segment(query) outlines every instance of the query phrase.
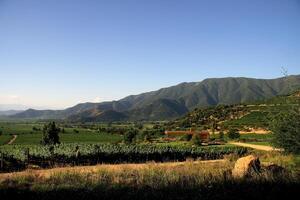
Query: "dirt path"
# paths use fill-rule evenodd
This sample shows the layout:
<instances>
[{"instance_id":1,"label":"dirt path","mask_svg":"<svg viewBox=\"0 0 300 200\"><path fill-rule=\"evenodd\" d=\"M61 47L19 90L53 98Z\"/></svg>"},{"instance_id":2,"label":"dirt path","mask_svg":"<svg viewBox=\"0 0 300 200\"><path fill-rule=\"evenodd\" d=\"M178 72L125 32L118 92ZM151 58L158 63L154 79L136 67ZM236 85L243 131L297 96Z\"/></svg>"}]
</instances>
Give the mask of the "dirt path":
<instances>
[{"instance_id":1,"label":"dirt path","mask_svg":"<svg viewBox=\"0 0 300 200\"><path fill-rule=\"evenodd\" d=\"M13 138L6 144L10 144L9 145L13 143L17 138L18 136L17 135L13 135Z\"/></svg>"},{"instance_id":2,"label":"dirt path","mask_svg":"<svg viewBox=\"0 0 300 200\"><path fill-rule=\"evenodd\" d=\"M259 150L268 151L282 151L282 149L278 149L271 146L260 145L254 144L245 143L237 142L229 142L229 144L232 144L237 146L248 147Z\"/></svg>"}]
</instances>

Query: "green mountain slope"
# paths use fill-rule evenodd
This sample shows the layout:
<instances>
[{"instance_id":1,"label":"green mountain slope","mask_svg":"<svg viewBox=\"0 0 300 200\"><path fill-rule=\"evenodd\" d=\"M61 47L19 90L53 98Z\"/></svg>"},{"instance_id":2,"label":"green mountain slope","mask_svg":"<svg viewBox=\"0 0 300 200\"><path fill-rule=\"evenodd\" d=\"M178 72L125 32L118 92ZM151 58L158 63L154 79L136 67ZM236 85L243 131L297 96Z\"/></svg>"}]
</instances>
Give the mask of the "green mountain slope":
<instances>
[{"instance_id":1,"label":"green mountain slope","mask_svg":"<svg viewBox=\"0 0 300 200\"><path fill-rule=\"evenodd\" d=\"M127 120L128 118L124 113L118 112L113 110L103 111L100 110L96 108L97 109L87 110L79 114L75 114L68 117L67 120L73 122L107 122L120 121Z\"/></svg>"},{"instance_id":2,"label":"green mountain slope","mask_svg":"<svg viewBox=\"0 0 300 200\"><path fill-rule=\"evenodd\" d=\"M168 119L175 118L184 114L188 112L188 110L184 105L179 102L175 100L165 99L159 99L145 106L128 111L125 113L129 116L129 120L163 120Z\"/></svg>"},{"instance_id":3,"label":"green mountain slope","mask_svg":"<svg viewBox=\"0 0 300 200\"><path fill-rule=\"evenodd\" d=\"M268 122L270 117L280 112L287 111L291 109L300 109L300 91L297 91L289 95L283 95L274 97L270 99L263 100L245 104L231 105L222 105L214 106L207 108L197 108L187 114L183 117L175 120L168 123L168 129L176 129L176 127L181 127L185 128L194 127L200 127L211 128L213 125L216 128L226 128L233 127L241 129L256 128L268 128Z\"/></svg>"},{"instance_id":4,"label":"green mountain slope","mask_svg":"<svg viewBox=\"0 0 300 200\"><path fill-rule=\"evenodd\" d=\"M64 110L50 111L40 111L31 109L15 115L12 118L34 118L47 119L51 118L56 119L66 119L74 115L88 115L87 113L92 113L96 108L99 112L110 111L115 111L123 114L128 117L121 118L128 120L164 120L178 117L196 108L224 104L235 104L268 99L278 95L284 95L300 87L300 75L274 79L233 78L217 78L207 79L200 82L184 83L174 86L158 90L137 95L132 95L117 101L98 103L87 103L79 104L73 107ZM88 119L92 120L92 115ZM119 119L117 116L116 121Z\"/></svg>"}]
</instances>

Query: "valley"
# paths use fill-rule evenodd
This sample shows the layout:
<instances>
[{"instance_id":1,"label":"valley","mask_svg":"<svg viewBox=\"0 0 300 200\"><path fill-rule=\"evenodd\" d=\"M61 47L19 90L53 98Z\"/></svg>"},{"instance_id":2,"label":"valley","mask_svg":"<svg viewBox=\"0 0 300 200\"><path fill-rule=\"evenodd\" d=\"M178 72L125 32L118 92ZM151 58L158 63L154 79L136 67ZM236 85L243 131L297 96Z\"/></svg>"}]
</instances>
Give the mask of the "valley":
<instances>
[{"instance_id":1,"label":"valley","mask_svg":"<svg viewBox=\"0 0 300 200\"><path fill-rule=\"evenodd\" d=\"M300 197L300 0L213 0L88 0L0 0L0 186L0 200L26 199L37 200L202 200L280 200Z\"/></svg>"},{"instance_id":2,"label":"valley","mask_svg":"<svg viewBox=\"0 0 300 200\"><path fill-rule=\"evenodd\" d=\"M181 197L186 189L196 198L198 188L206 188L205 184L212 183L214 187L226 186L226 191L233 191L239 197L244 195L232 185L241 186L228 171L233 171L236 161L248 155L255 155L260 157L262 161L262 168L266 169L270 166L284 167L286 171L281 174L260 171L255 178L243 179L245 187L256 185L267 190L277 180L283 180L289 188L297 186L298 175L300 163L299 154L286 151L282 148L277 147L272 127L272 120L276 116L289 111L293 112L300 109L300 100L299 89L290 93L274 96L268 98L232 104L201 106L189 110L178 108L178 100L161 99L142 107L126 111L107 110L98 112L99 104L81 104L69 109L58 111L49 110L45 111L28 110L17 114L4 117L0 121L0 191L7 191L6 196L12 188L23 196L28 195L38 197L50 188L57 191L55 195L67 195L76 198L81 196L71 195L73 191L81 190L86 197L92 198L84 188L87 184L94 195L96 191L101 193L100 197L108 197L102 191L112 191L118 196L123 194L125 188L133 188L141 193L134 195L153 197L145 188L150 187L154 194L166 194L180 185L178 192L175 196L170 194L170 198ZM75 185L65 181L66 177L80 183ZM208 193L200 192L202 197ZM167 169L166 175L161 174ZM279 187L284 187L280 184L275 185ZM23 192L19 188L26 188ZM209 196L216 196L214 192ZM162 105L168 105L168 109Z\"/></svg>"},{"instance_id":3,"label":"valley","mask_svg":"<svg viewBox=\"0 0 300 200\"><path fill-rule=\"evenodd\" d=\"M230 105L250 102L268 99L280 95L284 95L289 93L296 89L300 88L300 75L285 77L274 79L232 78L218 78L206 79L200 82L183 83L155 91L143 93L138 95L131 95L117 101L97 103L82 103L63 110L37 110L31 109L6 117L7 119L16 120L52 120L64 120L72 122L102 122L125 121L154 121L169 120L178 118L197 108L205 108L218 105Z\"/></svg>"}]
</instances>

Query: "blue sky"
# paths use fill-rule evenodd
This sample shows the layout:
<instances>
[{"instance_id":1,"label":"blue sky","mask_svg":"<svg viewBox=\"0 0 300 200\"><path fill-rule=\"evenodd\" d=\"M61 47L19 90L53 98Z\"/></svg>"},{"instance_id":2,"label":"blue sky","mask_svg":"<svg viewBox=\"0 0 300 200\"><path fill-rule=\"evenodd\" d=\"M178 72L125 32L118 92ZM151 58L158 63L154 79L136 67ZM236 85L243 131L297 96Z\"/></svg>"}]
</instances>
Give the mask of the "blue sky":
<instances>
[{"instance_id":1,"label":"blue sky","mask_svg":"<svg viewBox=\"0 0 300 200\"><path fill-rule=\"evenodd\" d=\"M114 100L133 94L154 90L183 82L200 81L206 78L236 76L260 78L272 78L281 76L281 66L285 66L291 74L300 74L300 0L194 0L94 0L0 0L0 104L21 104L36 107L63 108L80 102Z\"/></svg>"}]
</instances>

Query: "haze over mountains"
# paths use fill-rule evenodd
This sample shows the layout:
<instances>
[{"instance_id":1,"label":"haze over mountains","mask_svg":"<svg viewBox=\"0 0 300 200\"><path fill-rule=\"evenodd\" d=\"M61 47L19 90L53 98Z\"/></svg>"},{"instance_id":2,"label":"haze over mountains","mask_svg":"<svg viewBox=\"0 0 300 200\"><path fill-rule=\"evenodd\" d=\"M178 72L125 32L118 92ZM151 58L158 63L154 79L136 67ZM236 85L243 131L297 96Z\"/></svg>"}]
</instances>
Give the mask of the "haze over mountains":
<instances>
[{"instance_id":1,"label":"haze over mountains","mask_svg":"<svg viewBox=\"0 0 300 200\"><path fill-rule=\"evenodd\" d=\"M279 95L286 94L296 89L300 88L300 75L285 77L274 79L233 78L214 78L206 79L200 82L183 83L170 87L161 89L156 91L148 92L137 95L131 95L117 101L97 103L82 103L63 110L39 110L29 109L23 112L11 116L11 118L18 119L63 119L71 121L89 122L135 120L163 120L172 119L183 115L197 107L204 107L221 104L234 104L266 99Z\"/></svg>"}]
</instances>

